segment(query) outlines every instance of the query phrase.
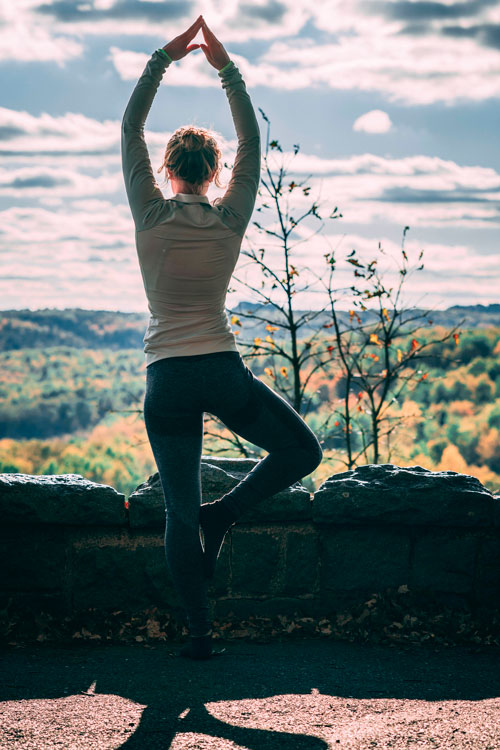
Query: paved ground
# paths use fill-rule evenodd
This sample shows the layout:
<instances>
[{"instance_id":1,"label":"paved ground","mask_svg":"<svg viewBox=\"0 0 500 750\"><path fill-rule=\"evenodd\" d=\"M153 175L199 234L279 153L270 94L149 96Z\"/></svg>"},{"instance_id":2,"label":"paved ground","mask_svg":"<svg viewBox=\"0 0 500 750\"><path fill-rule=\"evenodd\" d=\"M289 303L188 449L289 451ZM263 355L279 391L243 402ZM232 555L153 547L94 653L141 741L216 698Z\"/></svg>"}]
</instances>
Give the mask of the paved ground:
<instances>
[{"instance_id":1,"label":"paved ground","mask_svg":"<svg viewBox=\"0 0 500 750\"><path fill-rule=\"evenodd\" d=\"M118 748L149 750L183 749L320 750L334 748L363 750L374 748L423 748L493 750L500 748L500 649L454 647L437 649L430 646L382 646L324 641L308 641L259 645L232 641L225 644L226 652L207 662L193 662L177 656L179 646L97 646L8 648L2 652L0 748L91 750Z\"/></svg>"}]
</instances>

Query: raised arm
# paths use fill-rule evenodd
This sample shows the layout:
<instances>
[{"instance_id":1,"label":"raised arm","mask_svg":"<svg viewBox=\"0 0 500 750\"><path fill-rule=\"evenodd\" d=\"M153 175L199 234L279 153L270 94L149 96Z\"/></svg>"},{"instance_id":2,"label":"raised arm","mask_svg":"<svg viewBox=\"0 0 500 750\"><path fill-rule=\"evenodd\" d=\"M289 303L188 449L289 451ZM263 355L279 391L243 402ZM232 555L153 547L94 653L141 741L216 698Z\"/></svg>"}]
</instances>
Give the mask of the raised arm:
<instances>
[{"instance_id":1,"label":"raised arm","mask_svg":"<svg viewBox=\"0 0 500 750\"><path fill-rule=\"evenodd\" d=\"M254 207L260 179L261 157L259 128L251 100L239 70L229 58L224 48L207 26L203 19L201 27L206 43L200 45L209 61L217 70L228 99L238 141L237 151L229 184L223 199L217 201L217 205L223 207L235 216L241 232L243 234L250 220Z\"/></svg>"},{"instance_id":2,"label":"raised arm","mask_svg":"<svg viewBox=\"0 0 500 750\"><path fill-rule=\"evenodd\" d=\"M147 148L144 137L144 124L164 72L171 62L163 52L154 52L134 89L127 106L122 120L121 139L122 168L128 200L137 230L146 228L149 218L162 208L164 198L155 181Z\"/></svg>"},{"instance_id":3,"label":"raised arm","mask_svg":"<svg viewBox=\"0 0 500 750\"><path fill-rule=\"evenodd\" d=\"M126 190L131 210L137 230L154 225L165 204L165 200L155 181L147 148L144 137L144 125L164 72L173 60L178 60L194 49L199 49L199 44L187 45L193 39L201 26L201 15L188 30L177 37L163 48L154 52L134 89L127 106L122 120L121 139L122 167Z\"/></svg>"},{"instance_id":4,"label":"raised arm","mask_svg":"<svg viewBox=\"0 0 500 750\"><path fill-rule=\"evenodd\" d=\"M227 95L236 132L238 143L237 151L229 184L225 194L219 204L228 208L242 219L242 232L244 232L250 220L254 207L260 179L261 159L260 133L254 110L239 69L233 64L218 73Z\"/></svg>"}]
</instances>

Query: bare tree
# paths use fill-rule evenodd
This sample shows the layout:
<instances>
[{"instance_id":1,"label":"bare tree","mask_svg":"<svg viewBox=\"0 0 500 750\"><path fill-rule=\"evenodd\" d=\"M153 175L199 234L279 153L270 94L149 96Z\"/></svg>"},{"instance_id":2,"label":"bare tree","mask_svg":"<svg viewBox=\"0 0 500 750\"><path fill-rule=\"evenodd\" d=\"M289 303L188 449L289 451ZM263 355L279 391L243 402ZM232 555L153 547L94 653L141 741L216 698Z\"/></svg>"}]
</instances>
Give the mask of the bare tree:
<instances>
[{"instance_id":1,"label":"bare tree","mask_svg":"<svg viewBox=\"0 0 500 750\"><path fill-rule=\"evenodd\" d=\"M355 281L349 288L352 306L349 312L349 323L342 328L336 308L338 292L331 287L336 264L333 252L325 256L330 270L328 281L325 286L330 302L331 323L325 324L326 328L333 327L335 338L328 350L340 363L344 384L343 408L333 426L338 428L343 421L347 459L344 463L350 469L362 457L369 462L368 448L372 448L371 463L379 463L381 438L386 437L387 461L391 455L391 436L400 424L409 417L391 414L393 405L428 377L428 373L418 368L417 361L426 359L425 350L432 350L432 356L436 356L435 347L453 337L458 345L459 335L457 330L464 320L443 336L429 339L419 334L426 325L433 325L432 310L418 311L405 306L402 297L403 286L412 273L423 270L423 263L410 268L408 256L404 246L406 234L410 227L405 227L403 233L399 279L396 288L387 288L378 268L378 257L366 264L360 263L354 249L346 259L353 267ZM378 307L369 310L363 302L377 299ZM377 251L382 255L387 255L379 242ZM418 262L422 260L424 251L420 250Z\"/></svg>"}]
</instances>

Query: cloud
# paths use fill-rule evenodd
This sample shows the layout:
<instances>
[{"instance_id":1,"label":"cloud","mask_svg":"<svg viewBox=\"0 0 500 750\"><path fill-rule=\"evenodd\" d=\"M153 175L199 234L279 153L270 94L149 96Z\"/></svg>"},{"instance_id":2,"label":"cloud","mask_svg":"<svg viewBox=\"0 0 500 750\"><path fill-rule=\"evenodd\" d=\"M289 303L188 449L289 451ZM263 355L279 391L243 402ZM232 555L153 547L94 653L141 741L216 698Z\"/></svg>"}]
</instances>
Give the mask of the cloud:
<instances>
[{"instance_id":1,"label":"cloud","mask_svg":"<svg viewBox=\"0 0 500 750\"><path fill-rule=\"evenodd\" d=\"M364 12L380 14L390 19L409 21L422 21L439 20L474 16L491 6L496 4L497 0L469 0L448 3L428 1L415 2L407 0L397 0L393 2L363 2L363 8Z\"/></svg>"},{"instance_id":2,"label":"cloud","mask_svg":"<svg viewBox=\"0 0 500 750\"><path fill-rule=\"evenodd\" d=\"M500 17L498 3L487 0L474 0L458 3L422 2L365 2L342 0L287 0L261 0L222 4L219 0L162 3L151 0L103 0L91 2L25 0L2 6L3 22L0 26L0 58L22 60L52 60L60 64L82 54L85 41L99 35L115 40L121 35L158 37L159 25L171 22L171 35L179 33L202 11L239 66L248 85L288 91L307 89L342 90L378 92L389 101L412 105L425 105L440 101L451 105L459 101L479 101L500 96ZM188 56L169 76L173 85L213 87L219 85L201 53ZM113 63L123 79L130 80L140 73L148 56L115 46L110 50ZM260 39L261 54L245 57L232 45ZM307 23L310 36L306 38L301 33Z\"/></svg>"},{"instance_id":3,"label":"cloud","mask_svg":"<svg viewBox=\"0 0 500 750\"><path fill-rule=\"evenodd\" d=\"M44 113L36 117L28 112L0 107L0 154L15 154L108 154L119 150L120 124L115 121L100 121L78 113L70 113L57 117Z\"/></svg>"},{"instance_id":4,"label":"cloud","mask_svg":"<svg viewBox=\"0 0 500 750\"><path fill-rule=\"evenodd\" d=\"M245 42L251 39L273 39L278 35L296 35L311 16L304 0L281 2L277 0L260 0L229 3L222 3L218 0L200 0L188 2L180 1L163 3L152 0L122 0L78 3L73 0L57 0L51 3L29 0L33 7L30 16L33 23L46 20L61 33L79 36L83 34L91 36L108 35L114 38L118 35L158 37L159 23L164 27L172 26L171 37L180 33L192 23L201 12L224 44L235 42ZM198 36L202 41L201 31Z\"/></svg>"},{"instance_id":5,"label":"cloud","mask_svg":"<svg viewBox=\"0 0 500 750\"><path fill-rule=\"evenodd\" d=\"M17 169L0 169L0 195L15 197L47 197L50 190L50 197L58 196L65 197L115 193L123 188L121 176L117 171L113 174L106 173L93 177L77 169L49 168L36 166Z\"/></svg>"},{"instance_id":6,"label":"cloud","mask_svg":"<svg viewBox=\"0 0 500 750\"><path fill-rule=\"evenodd\" d=\"M475 40L479 45L496 49L500 49L500 25L498 15L498 0L474 0L470 1L446 3L434 2L365 2L364 9L369 14L381 15L388 19L407 22L397 33L403 35L414 35L418 36L429 35L451 37L459 39L471 38ZM470 24L469 19L473 16L487 18L489 14L491 22ZM446 25L446 21L466 19L466 22L455 25Z\"/></svg>"},{"instance_id":7,"label":"cloud","mask_svg":"<svg viewBox=\"0 0 500 750\"><path fill-rule=\"evenodd\" d=\"M134 245L134 230L127 206L90 198L68 202L54 210L37 207L11 208L0 212L2 268L0 280L0 296L4 307L81 306L85 308L147 311L147 304ZM407 286L407 299L410 304L421 302L445 306L459 302L481 300L485 303L497 300L497 281L500 274L500 260L497 254L481 255L473 248L463 243L422 243L412 238L410 233L405 245L412 266L420 250L424 249L424 271L415 273ZM361 262L372 260L379 241L387 255L383 271L387 283L397 279L397 259L401 257L399 237L354 234L345 234L337 230L313 237L307 242L292 249L292 256L298 264L309 266L317 278L325 278L324 248L335 248L338 267L334 281L334 289L352 284L352 268L344 258L354 247ZM251 280L260 289L260 272L248 265L248 258L241 254L235 274L238 278ZM324 288L319 284L311 294L300 295L300 303L315 309L325 303ZM284 260L278 251L270 250L266 257L274 268L279 268ZM235 305L240 298L248 298L248 290L240 288L238 298L230 295L227 306ZM22 284L13 284L13 280L22 280ZM256 229L250 227L250 238Z\"/></svg>"},{"instance_id":8,"label":"cloud","mask_svg":"<svg viewBox=\"0 0 500 750\"><path fill-rule=\"evenodd\" d=\"M423 242L414 239L411 233L406 239L405 246L411 270L423 261L424 269L420 271L413 271L403 287L403 300L409 305L435 306L441 308L458 303L472 304L481 299L483 303L494 302L498 299L497 289L500 272L500 259L497 254L481 255L475 248L462 243ZM383 234L375 236L368 229L366 236L358 233L343 233L336 223L335 229L312 237L300 246L290 245L290 256L301 274L295 281L298 289L312 279L317 280L310 291L296 294L296 304L303 308L318 309L326 303L326 285L330 271L324 257L326 250L334 251L336 262L332 283L337 301L342 308L349 296L341 291L347 290L354 281L353 268L345 259L352 249L356 249L356 256L361 263L368 263L376 257L378 271L383 276L386 286L396 288L401 278L399 272L402 262L400 237ZM259 290L261 281L260 271L246 259L247 265L237 265L235 275L241 281ZM283 268L283 252L275 247L266 251L266 261L272 268ZM259 235L255 233L251 240L254 247L260 247ZM377 251L379 241L385 254L381 256ZM231 286L241 293L241 286L232 282ZM422 261L416 262L422 248L424 252ZM304 265L310 269L311 277L303 271ZM367 302L368 307L378 304ZM304 236L311 234L304 231Z\"/></svg>"},{"instance_id":9,"label":"cloud","mask_svg":"<svg viewBox=\"0 0 500 750\"><path fill-rule=\"evenodd\" d=\"M180 87L221 88L221 82L214 68L208 65L204 53L200 50L196 50L185 57L182 62L182 66L171 65L167 68L162 80L162 85ZM254 65L249 62L244 56L233 53L230 57L238 67L247 85L253 87L260 85L267 86L297 89L297 80L293 81L289 75L285 77L282 71L271 64L265 63ZM151 54L138 53L111 46L109 58L122 80L136 81L141 74Z\"/></svg>"},{"instance_id":10,"label":"cloud","mask_svg":"<svg viewBox=\"0 0 500 750\"><path fill-rule=\"evenodd\" d=\"M35 12L44 15L49 15L62 23L96 21L110 19L116 20L131 19L142 19L154 22L159 22L191 16L193 12L193 3L186 0L171 0L167 3L144 0L117 0L113 3L100 5L96 4L92 5L88 2L77 3L72 0L55 0L54 2L40 5L34 8Z\"/></svg>"},{"instance_id":11,"label":"cloud","mask_svg":"<svg viewBox=\"0 0 500 750\"><path fill-rule=\"evenodd\" d=\"M250 66L246 79L251 86L264 85L288 89L325 88L351 91L356 90L380 93L390 101L410 105L426 105L441 101L449 105L461 100L477 101L500 96L500 55L494 50L481 50L473 39L418 37L387 36L374 34L370 36L341 36L336 44L314 44L302 46L286 41L275 42L259 59L256 65ZM264 64L271 68L265 79L258 68Z\"/></svg>"},{"instance_id":12,"label":"cloud","mask_svg":"<svg viewBox=\"0 0 500 750\"><path fill-rule=\"evenodd\" d=\"M309 39L298 42L275 42L253 64L241 54L230 54L249 88L262 86L283 91L310 89L378 91L390 101L408 105L426 105L441 101L451 105L461 100L480 101L487 98L500 96L500 54L483 51L480 55L475 41L450 39L435 45L430 44L428 39L408 39L390 42L375 38L366 41L345 37L336 44L312 44ZM171 86L220 87L220 81L207 66L203 54L196 51L185 57L181 66L169 66L161 84ZM110 59L122 80L138 80L150 55L126 50L113 46L110 50Z\"/></svg>"},{"instance_id":13,"label":"cloud","mask_svg":"<svg viewBox=\"0 0 500 750\"><path fill-rule=\"evenodd\" d=\"M2 269L0 292L4 306L80 305L146 311L147 305L136 256L133 224L123 190L119 152L119 121L100 122L72 112L59 117L0 109L0 127L4 127L3 149L10 149L12 167L0 170L0 193L14 200L32 198L38 205L13 207L0 213ZM497 227L500 223L500 175L493 167L463 166L451 160L422 155L393 158L367 153L327 160L301 151L292 160L292 152L282 154L294 176L310 175L311 193L308 197L296 190L288 196L291 212L300 211L318 197L320 215L337 203L344 217L330 233L307 239L306 227L290 236L294 257L321 274L324 248L357 244L359 252L372 253L381 238L392 255L399 251L399 243L386 237L363 237L359 234L342 236L342 224L366 228L367 234L373 235L373 223L382 222L400 228L408 224L424 238L428 227L451 229ZM464 245L421 242L429 252L429 270L412 280L411 291L415 302L424 294L426 303L452 304L461 301L494 301L499 274L497 255L480 255L478 250ZM159 163L168 133L145 132L153 164ZM225 161L233 161L237 141L220 138ZM261 243L262 238L251 223L245 242ZM281 256L269 242L269 256L278 268ZM340 269L337 284L349 283L348 268ZM318 296L312 293L303 300L312 307L318 304ZM225 191L211 187L208 196L210 201ZM270 152L270 164L277 164L282 155ZM22 290L12 282L22 275ZM222 177L226 184L230 173L224 169ZM248 259L242 256L237 274ZM113 276L112 289L109 285L110 272ZM104 198L117 195L113 202ZM450 258L454 260L450 277Z\"/></svg>"},{"instance_id":14,"label":"cloud","mask_svg":"<svg viewBox=\"0 0 500 750\"><path fill-rule=\"evenodd\" d=\"M320 215L326 215L337 204L346 222L365 224L382 221L402 226L465 228L482 228L500 224L500 173L490 167L460 165L453 161L424 155L393 158L366 153L338 159L327 159L299 152L295 158L291 152L284 152L283 157L288 163L291 177L311 176L308 183L322 205ZM292 193L294 210L306 210L311 200L299 191ZM278 167L281 156L271 152L268 160L273 170Z\"/></svg>"},{"instance_id":15,"label":"cloud","mask_svg":"<svg viewBox=\"0 0 500 750\"><path fill-rule=\"evenodd\" d=\"M34 11L40 14L51 16L56 20L62 23L99 22L110 19L118 21L137 20L149 21L154 23L182 19L194 21L199 11L204 12L209 18L210 12L214 10L215 4L209 3L207 9L203 10L203 3L188 2L184 0L171 0L167 3L162 3L149 0L116 0L115 2L102 4L76 3L72 0L56 0L54 2L37 6ZM287 4L276 0L260 0L260 2L241 2L237 9L237 16L273 24L280 22L290 9Z\"/></svg>"},{"instance_id":16,"label":"cloud","mask_svg":"<svg viewBox=\"0 0 500 750\"><path fill-rule=\"evenodd\" d=\"M391 129L392 123L388 114L380 109L374 109L357 118L353 125L353 130L371 133L386 133Z\"/></svg>"},{"instance_id":17,"label":"cloud","mask_svg":"<svg viewBox=\"0 0 500 750\"><path fill-rule=\"evenodd\" d=\"M164 74L162 84L179 87L215 87L220 89L221 82L214 68L208 67L204 52L200 50L188 55L183 61L182 67L174 65L169 66ZM120 76L124 80L137 81L151 55L124 50L112 46L109 52L109 58Z\"/></svg>"},{"instance_id":18,"label":"cloud","mask_svg":"<svg viewBox=\"0 0 500 750\"><path fill-rule=\"evenodd\" d=\"M18 194L18 190L23 190L33 188L51 188L71 184L68 179L59 175L56 176L48 174L39 173L28 176L9 176L8 180L3 180L0 174L0 189L4 189L9 193L14 195Z\"/></svg>"},{"instance_id":19,"label":"cloud","mask_svg":"<svg viewBox=\"0 0 500 750\"><path fill-rule=\"evenodd\" d=\"M268 23L277 23L282 20L287 11L287 5L277 0L268 0L263 3L251 2L253 3L242 2L239 6L239 12L248 18L262 20Z\"/></svg>"},{"instance_id":20,"label":"cloud","mask_svg":"<svg viewBox=\"0 0 500 750\"><path fill-rule=\"evenodd\" d=\"M334 159L327 159L300 151L294 158L292 152L284 153L294 176L311 176L312 189L318 192L321 201L327 196L338 203L345 219L365 224L377 219L403 225L411 221L421 226L456 226L483 227L500 223L500 173L491 167L463 166L453 161L424 155L417 155L395 158L367 153ZM74 112L56 118L43 113L37 117L26 112L0 108L0 127L8 131L0 146L0 152L9 156L13 165L0 171L0 193L14 197L30 197L45 201L82 196L108 196L123 191L120 156L120 121L101 122ZM160 164L164 148L170 134L166 132L146 131L146 139L153 167ZM224 160L230 163L234 160L237 140L227 140L217 133ZM291 197L293 205L303 209L309 201L307 197L295 192ZM270 166L278 166L280 156L271 150L269 157ZM211 200L225 192L212 187L208 195ZM221 180L227 185L231 173L224 167Z\"/></svg>"},{"instance_id":21,"label":"cloud","mask_svg":"<svg viewBox=\"0 0 500 750\"><path fill-rule=\"evenodd\" d=\"M473 189L469 187L468 192L462 192L455 189L447 191L443 190L414 189L406 187L387 188L377 200L390 202L419 203L449 203L464 202L468 203L481 202L487 203L492 201L500 203L500 192L495 194L490 191Z\"/></svg>"},{"instance_id":22,"label":"cloud","mask_svg":"<svg viewBox=\"0 0 500 750\"><path fill-rule=\"evenodd\" d=\"M80 40L57 30L52 29L48 25L36 22L33 16L32 9L35 0L22 0L18 2L3 2L0 7L0 60L16 60L22 62L54 62L61 66L69 59L80 56L83 50L83 46Z\"/></svg>"},{"instance_id":23,"label":"cloud","mask_svg":"<svg viewBox=\"0 0 500 750\"><path fill-rule=\"evenodd\" d=\"M468 27L458 26L446 26L441 29L441 33L446 36L457 38L473 38L480 43L485 46L500 50L500 24L485 24Z\"/></svg>"}]
</instances>

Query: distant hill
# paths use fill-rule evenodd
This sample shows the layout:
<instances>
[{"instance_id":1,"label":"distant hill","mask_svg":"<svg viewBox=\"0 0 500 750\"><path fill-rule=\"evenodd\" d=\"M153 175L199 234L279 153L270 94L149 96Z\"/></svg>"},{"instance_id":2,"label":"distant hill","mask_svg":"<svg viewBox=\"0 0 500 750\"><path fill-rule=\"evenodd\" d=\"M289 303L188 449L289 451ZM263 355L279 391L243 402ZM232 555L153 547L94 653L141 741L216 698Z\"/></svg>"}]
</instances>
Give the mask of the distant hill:
<instances>
[{"instance_id":1,"label":"distant hill","mask_svg":"<svg viewBox=\"0 0 500 750\"><path fill-rule=\"evenodd\" d=\"M101 310L87 310L79 308L61 310L45 308L38 310L0 310L0 351L56 346L112 350L142 348L148 317L148 313L129 313ZM500 304L453 306L445 310L433 311L429 314L434 324L452 328L463 320L463 329L494 327L500 326ZM249 302L241 302L227 312L238 316L243 330L247 330L248 336L266 336L265 323L251 320L245 316L250 313L256 313L278 324L282 321L273 307ZM313 318L310 324L301 328L299 336L306 336L331 320L328 313L323 313ZM343 311L339 316L346 323L349 318L348 311ZM408 313L413 317L425 310L411 309ZM298 316L307 311L297 311ZM369 320L370 312L365 313Z\"/></svg>"}]
</instances>

